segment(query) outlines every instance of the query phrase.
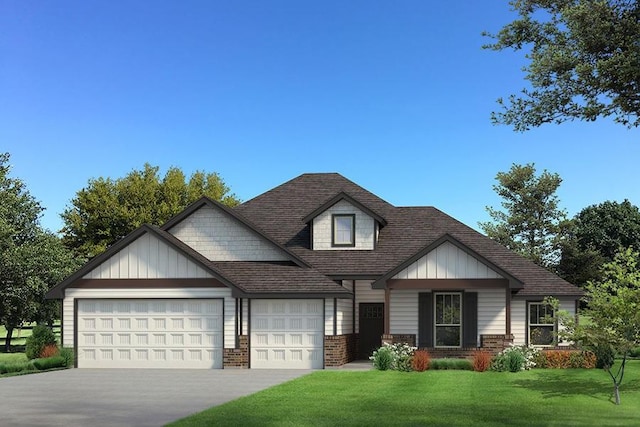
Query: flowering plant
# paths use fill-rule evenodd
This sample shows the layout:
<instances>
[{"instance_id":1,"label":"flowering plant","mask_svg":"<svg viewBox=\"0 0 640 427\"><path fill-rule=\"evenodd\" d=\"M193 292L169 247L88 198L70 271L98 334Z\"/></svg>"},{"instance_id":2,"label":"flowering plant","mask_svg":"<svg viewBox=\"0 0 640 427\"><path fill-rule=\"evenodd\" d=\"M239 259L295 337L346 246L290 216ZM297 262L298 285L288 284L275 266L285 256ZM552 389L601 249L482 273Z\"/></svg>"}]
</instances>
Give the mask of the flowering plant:
<instances>
[{"instance_id":1,"label":"flowering plant","mask_svg":"<svg viewBox=\"0 0 640 427\"><path fill-rule=\"evenodd\" d=\"M521 345L515 346L513 345L505 349L495 357L491 365L491 369L495 371L506 371L517 372L523 370L528 370L536 366L535 360L539 352L537 348L525 345Z\"/></svg>"},{"instance_id":2,"label":"flowering plant","mask_svg":"<svg viewBox=\"0 0 640 427\"><path fill-rule=\"evenodd\" d=\"M414 353L417 348L404 343L393 343L395 344L384 343L382 347L375 351L369 359L373 361L376 368L383 370L390 369L402 371L412 371L412 366L411 362ZM388 364L386 359L390 359Z\"/></svg>"}]
</instances>

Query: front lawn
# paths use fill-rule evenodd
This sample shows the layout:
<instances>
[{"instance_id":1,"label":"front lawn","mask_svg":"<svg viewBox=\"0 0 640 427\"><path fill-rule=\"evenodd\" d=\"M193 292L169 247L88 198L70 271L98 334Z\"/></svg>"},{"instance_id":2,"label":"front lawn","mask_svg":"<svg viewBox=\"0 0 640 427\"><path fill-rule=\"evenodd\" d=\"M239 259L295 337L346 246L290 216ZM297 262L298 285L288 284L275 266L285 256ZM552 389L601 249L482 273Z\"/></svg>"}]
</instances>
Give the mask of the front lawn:
<instances>
[{"instance_id":1,"label":"front lawn","mask_svg":"<svg viewBox=\"0 0 640 427\"><path fill-rule=\"evenodd\" d=\"M171 426L201 426L220 425L253 426L344 426L392 425L401 426L436 425L503 426L567 426L571 425L588 426L640 426L640 361L631 361L628 366L621 392L622 406L613 405L611 398L611 382L606 373L600 370L569 369L565 370L542 369L516 373L453 371L435 371L405 373L393 371L319 371L273 388L207 410L171 424Z\"/></svg>"}]
</instances>

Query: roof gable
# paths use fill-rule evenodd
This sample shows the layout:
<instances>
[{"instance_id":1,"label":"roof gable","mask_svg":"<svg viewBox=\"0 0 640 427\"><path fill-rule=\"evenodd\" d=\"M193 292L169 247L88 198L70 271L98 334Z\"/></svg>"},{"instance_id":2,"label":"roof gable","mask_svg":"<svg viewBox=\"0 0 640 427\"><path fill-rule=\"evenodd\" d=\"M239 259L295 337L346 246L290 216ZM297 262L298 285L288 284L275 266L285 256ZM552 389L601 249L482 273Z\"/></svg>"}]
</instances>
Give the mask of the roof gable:
<instances>
[{"instance_id":1,"label":"roof gable","mask_svg":"<svg viewBox=\"0 0 640 427\"><path fill-rule=\"evenodd\" d=\"M302 223L309 223L315 218L341 201L345 201L356 207L374 219L384 227L387 223L386 219L345 192L342 191L337 194L326 201L319 206L302 219Z\"/></svg>"}]
</instances>

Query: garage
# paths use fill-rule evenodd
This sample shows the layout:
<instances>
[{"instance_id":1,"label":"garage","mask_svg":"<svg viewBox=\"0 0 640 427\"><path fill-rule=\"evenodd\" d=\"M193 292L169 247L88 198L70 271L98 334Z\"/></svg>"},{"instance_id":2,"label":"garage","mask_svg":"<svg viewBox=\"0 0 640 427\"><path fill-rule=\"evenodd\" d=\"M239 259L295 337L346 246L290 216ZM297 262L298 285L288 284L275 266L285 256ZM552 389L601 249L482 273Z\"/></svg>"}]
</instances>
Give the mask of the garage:
<instances>
[{"instance_id":1,"label":"garage","mask_svg":"<svg viewBox=\"0 0 640 427\"><path fill-rule=\"evenodd\" d=\"M251 368L317 369L323 369L324 313L323 299L298 300L286 299L251 300L250 336L251 342Z\"/></svg>"},{"instance_id":2,"label":"garage","mask_svg":"<svg viewBox=\"0 0 640 427\"><path fill-rule=\"evenodd\" d=\"M167 368L200 369L223 368L223 299L77 299L77 321L78 367L85 368Z\"/></svg>"}]
</instances>

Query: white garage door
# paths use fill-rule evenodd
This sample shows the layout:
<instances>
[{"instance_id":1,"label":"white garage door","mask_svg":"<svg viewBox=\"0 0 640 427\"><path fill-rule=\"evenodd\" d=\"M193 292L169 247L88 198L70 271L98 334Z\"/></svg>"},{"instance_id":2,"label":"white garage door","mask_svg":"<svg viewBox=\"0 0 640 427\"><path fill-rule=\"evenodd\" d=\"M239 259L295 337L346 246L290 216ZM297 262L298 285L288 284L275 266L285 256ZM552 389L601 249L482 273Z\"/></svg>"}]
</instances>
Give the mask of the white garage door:
<instances>
[{"instance_id":1,"label":"white garage door","mask_svg":"<svg viewBox=\"0 0 640 427\"><path fill-rule=\"evenodd\" d=\"M323 300L251 300L251 368L316 369L323 369L323 351L324 329Z\"/></svg>"},{"instance_id":2,"label":"white garage door","mask_svg":"<svg viewBox=\"0 0 640 427\"><path fill-rule=\"evenodd\" d=\"M144 300L140 299L122 300L83 299L78 301L77 312L78 367L89 368L186 368L193 369L222 368L223 328L223 304L221 299L212 299Z\"/></svg>"}]
</instances>

